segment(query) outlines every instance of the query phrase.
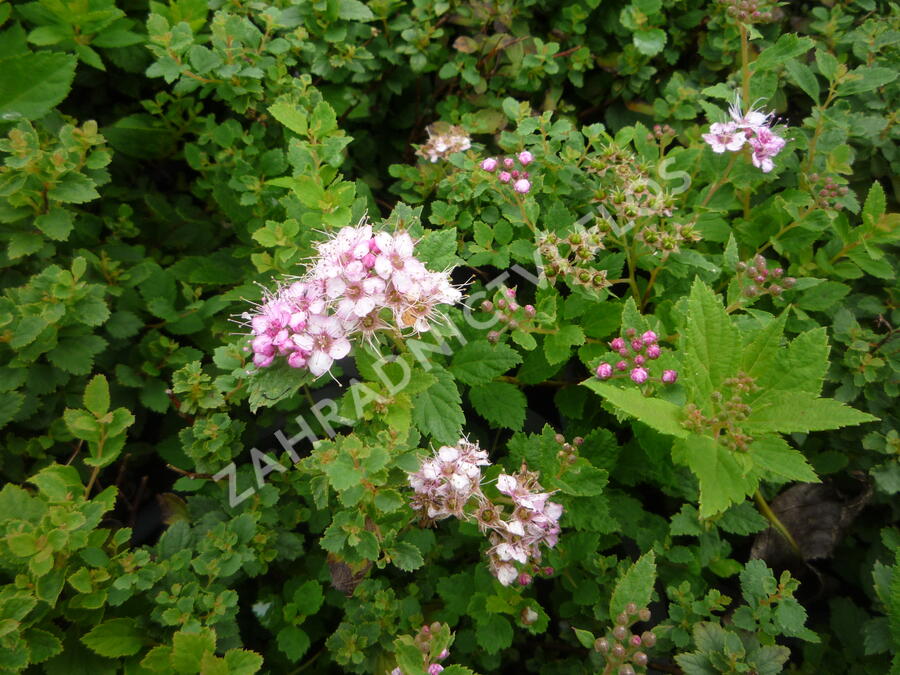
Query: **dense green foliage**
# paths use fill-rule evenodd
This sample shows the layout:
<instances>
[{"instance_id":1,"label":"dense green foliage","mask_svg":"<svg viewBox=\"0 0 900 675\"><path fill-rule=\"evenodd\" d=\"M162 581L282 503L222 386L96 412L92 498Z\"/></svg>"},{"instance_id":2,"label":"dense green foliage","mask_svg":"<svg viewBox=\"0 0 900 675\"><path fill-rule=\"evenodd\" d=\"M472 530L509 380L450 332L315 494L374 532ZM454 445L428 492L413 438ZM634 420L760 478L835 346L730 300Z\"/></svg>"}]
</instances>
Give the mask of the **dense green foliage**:
<instances>
[{"instance_id":1,"label":"dense green foliage","mask_svg":"<svg viewBox=\"0 0 900 675\"><path fill-rule=\"evenodd\" d=\"M18 0L0 3L0 514L0 671L63 674L433 673L544 673L805 673L900 674L900 492L898 255L900 6L887 0L792 2L697 0L448 1L440 0ZM320 377L281 361L257 368L241 318L278 284L313 264L320 242L365 219L379 232L410 232L418 259L434 274L448 269L467 297L418 336L407 312ZM510 504L497 480L525 464L562 508L560 539L510 585L501 584L485 557L484 503ZM432 525L411 507L410 479L433 450L463 437L488 452L479 506ZM762 107L787 144L764 171L749 146L720 153L703 137L738 96L738 114ZM471 137L471 146L427 162L424 146L451 127ZM484 159L508 157L528 179L506 183Z\"/></svg>"}]
</instances>

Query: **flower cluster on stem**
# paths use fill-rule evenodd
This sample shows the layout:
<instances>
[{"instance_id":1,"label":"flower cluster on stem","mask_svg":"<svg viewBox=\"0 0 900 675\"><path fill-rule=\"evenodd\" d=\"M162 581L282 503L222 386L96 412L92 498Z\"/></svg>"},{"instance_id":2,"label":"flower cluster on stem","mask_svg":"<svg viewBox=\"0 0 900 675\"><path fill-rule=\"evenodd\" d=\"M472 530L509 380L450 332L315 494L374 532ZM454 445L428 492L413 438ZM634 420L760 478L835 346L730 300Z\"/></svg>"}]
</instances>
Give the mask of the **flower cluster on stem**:
<instances>
[{"instance_id":1,"label":"flower cluster on stem","mask_svg":"<svg viewBox=\"0 0 900 675\"><path fill-rule=\"evenodd\" d=\"M653 647L656 643L656 634L651 630L647 630L639 635L631 631L631 627L638 622L648 622L651 617L651 611L645 607L639 609L635 603L628 603L624 611L615 617L615 625L606 637L596 638L593 649L603 656L606 664L602 675L632 675L645 672L648 662L648 657L645 650Z\"/></svg>"},{"instance_id":2,"label":"flower cluster on stem","mask_svg":"<svg viewBox=\"0 0 900 675\"><path fill-rule=\"evenodd\" d=\"M480 309L487 313L493 312L497 320L502 326L500 330L492 330L487 335L487 340L493 344L498 342L503 331L523 330L527 332L536 316L536 308L530 304L520 305L517 300L516 288L501 288L493 300L486 300L481 303Z\"/></svg>"},{"instance_id":3,"label":"flower cluster on stem","mask_svg":"<svg viewBox=\"0 0 900 675\"><path fill-rule=\"evenodd\" d=\"M752 412L751 407L744 402L747 397L760 389L754 379L741 371L735 377L724 380L722 389L711 392L712 408L707 416L696 404L690 403L685 406L682 426L697 433L707 433L713 436L718 443L732 450L745 452L754 439L743 431L742 424Z\"/></svg>"},{"instance_id":4,"label":"flower cluster on stem","mask_svg":"<svg viewBox=\"0 0 900 675\"><path fill-rule=\"evenodd\" d=\"M634 328L630 328L625 331L624 336L616 337L608 343L610 348L615 354L611 359L613 363L608 360L601 361L595 371L596 377L602 380L627 377L636 384L642 385L651 379L651 363L660 357L661 349L658 343L658 337L654 331L649 330L639 335ZM678 374L676 370L664 369L657 380L665 384L674 384L677 380Z\"/></svg>"},{"instance_id":5,"label":"flower cluster on stem","mask_svg":"<svg viewBox=\"0 0 900 675\"><path fill-rule=\"evenodd\" d=\"M751 261L738 263L736 279L741 288L742 294L749 298L753 298L768 294L777 297L781 295L784 291L793 287L796 283L796 278L784 276L784 270L780 267L769 268L766 258L759 253Z\"/></svg>"},{"instance_id":6,"label":"flower cluster on stem","mask_svg":"<svg viewBox=\"0 0 900 675\"><path fill-rule=\"evenodd\" d=\"M429 138L425 144L417 147L416 154L432 163L436 163L440 160L447 160L452 153L463 152L471 148L471 139L462 127L455 125L450 125L444 122L437 122L425 128Z\"/></svg>"},{"instance_id":7,"label":"flower cluster on stem","mask_svg":"<svg viewBox=\"0 0 900 675\"><path fill-rule=\"evenodd\" d=\"M539 566L542 556L541 546L555 547L560 533L559 519L563 511L561 504L550 501L551 492L544 492L538 480L538 474L530 471L523 465L518 472L511 474L501 473L497 479L497 489L505 498L503 502L491 500L483 493L481 467L490 465L486 452L462 438L455 446L444 446L435 451L433 456L424 460L418 471L409 474L409 484L415 491L410 504L428 523L452 517L476 522L480 530L488 536L491 545L487 552L491 572L505 586L515 583L529 585L536 573L552 574L552 569Z\"/></svg>"},{"instance_id":8,"label":"flower cluster on stem","mask_svg":"<svg viewBox=\"0 0 900 675\"><path fill-rule=\"evenodd\" d=\"M378 332L384 330L418 333L427 332L433 322L442 318L439 305L457 303L462 297L460 290L451 284L448 272L430 272L414 253L415 243L408 233L373 232L371 225L364 221L354 227L345 227L329 239L319 244L314 261L304 276L290 280L272 292L266 292L262 302L252 311L240 315L250 330L254 365L261 368L269 366L278 358L284 359L290 367L308 370L317 377L330 370L333 362L346 356L351 348L351 340L358 336L373 343Z\"/></svg>"},{"instance_id":9,"label":"flower cluster on stem","mask_svg":"<svg viewBox=\"0 0 900 675\"><path fill-rule=\"evenodd\" d=\"M730 120L711 124L709 132L702 137L715 153L738 152L746 145L750 147L752 163L764 173L770 172L774 167L774 159L786 145L786 140L772 130L772 113L764 113L757 109L750 109L745 115L742 111L740 98L738 97L729 109Z\"/></svg>"},{"instance_id":10,"label":"flower cluster on stem","mask_svg":"<svg viewBox=\"0 0 900 675\"><path fill-rule=\"evenodd\" d=\"M493 157L489 157L481 162L481 169L486 172L492 174L496 172L497 180L503 184L511 184L516 193L527 194L531 188L531 183L529 179L529 173L525 168L535 160L530 151L521 151L514 157L507 157L499 160ZM517 169L517 162L522 167Z\"/></svg>"},{"instance_id":11,"label":"flower cluster on stem","mask_svg":"<svg viewBox=\"0 0 900 675\"><path fill-rule=\"evenodd\" d=\"M606 270L597 270L591 266L596 256L604 247L602 230L597 224L589 228L573 232L563 236L552 232L543 234L538 241L539 251L543 260L543 273L549 283L554 284L561 279L589 290L600 291L610 286Z\"/></svg>"}]
</instances>

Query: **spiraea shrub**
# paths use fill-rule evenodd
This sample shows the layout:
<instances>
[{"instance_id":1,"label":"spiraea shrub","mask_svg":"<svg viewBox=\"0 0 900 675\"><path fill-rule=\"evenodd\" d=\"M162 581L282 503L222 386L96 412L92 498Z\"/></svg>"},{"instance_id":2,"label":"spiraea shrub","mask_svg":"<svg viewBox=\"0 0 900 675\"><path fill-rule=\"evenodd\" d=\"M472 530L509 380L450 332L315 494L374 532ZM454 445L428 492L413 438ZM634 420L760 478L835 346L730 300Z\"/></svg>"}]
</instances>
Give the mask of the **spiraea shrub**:
<instances>
[{"instance_id":1,"label":"spiraea shrub","mask_svg":"<svg viewBox=\"0 0 900 675\"><path fill-rule=\"evenodd\" d=\"M511 1L373 0L13 0L0 6L0 672L103 675L365 673L377 675L723 673L900 674L900 494L898 260L900 7L892 1L636 0Z\"/></svg>"}]
</instances>

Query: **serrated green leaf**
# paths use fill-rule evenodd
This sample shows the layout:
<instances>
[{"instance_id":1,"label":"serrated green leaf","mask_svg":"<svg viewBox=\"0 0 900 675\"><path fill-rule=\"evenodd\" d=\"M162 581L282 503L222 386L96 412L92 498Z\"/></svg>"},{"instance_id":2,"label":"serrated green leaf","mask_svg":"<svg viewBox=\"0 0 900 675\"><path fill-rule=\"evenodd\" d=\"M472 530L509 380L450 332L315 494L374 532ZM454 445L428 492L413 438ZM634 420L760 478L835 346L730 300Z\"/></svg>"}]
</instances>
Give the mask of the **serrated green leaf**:
<instances>
[{"instance_id":1,"label":"serrated green leaf","mask_svg":"<svg viewBox=\"0 0 900 675\"><path fill-rule=\"evenodd\" d=\"M408 572L416 570L424 565L424 559L420 550L414 544L407 542L399 542L387 551L394 565L400 569Z\"/></svg>"},{"instance_id":2,"label":"serrated green leaf","mask_svg":"<svg viewBox=\"0 0 900 675\"><path fill-rule=\"evenodd\" d=\"M205 652L214 653L216 646L216 635L211 629L204 629L197 633L188 633L182 630L174 634L173 641L173 647L170 662L175 671L181 675L190 675L199 672L202 658Z\"/></svg>"},{"instance_id":3,"label":"serrated green leaf","mask_svg":"<svg viewBox=\"0 0 900 675\"><path fill-rule=\"evenodd\" d=\"M490 382L470 389L469 397L476 411L494 427L501 427L516 430L521 429L525 419L527 400L525 396L515 385L505 382Z\"/></svg>"},{"instance_id":4,"label":"serrated green leaf","mask_svg":"<svg viewBox=\"0 0 900 675\"><path fill-rule=\"evenodd\" d=\"M516 350L504 344L492 345L485 341L470 342L457 351L454 355L449 369L456 379L464 384L475 385L486 383L522 362L521 356Z\"/></svg>"},{"instance_id":5,"label":"serrated green leaf","mask_svg":"<svg viewBox=\"0 0 900 675\"><path fill-rule=\"evenodd\" d=\"M144 645L145 632L138 625L134 619L124 618L118 618L106 621L96 626L80 639L84 644L99 655L110 658L116 658L136 654Z\"/></svg>"},{"instance_id":6,"label":"serrated green leaf","mask_svg":"<svg viewBox=\"0 0 900 675\"><path fill-rule=\"evenodd\" d=\"M662 433L686 439L690 433L681 425L682 416L680 407L661 399L646 397L638 390L633 388L627 388L621 389L611 384L594 379L590 379L581 383L611 402L615 406L654 429Z\"/></svg>"},{"instance_id":7,"label":"serrated green leaf","mask_svg":"<svg viewBox=\"0 0 900 675\"><path fill-rule=\"evenodd\" d=\"M109 411L110 400L109 387L105 376L101 374L97 374L87 385L83 397L83 404L86 409L98 417L105 415Z\"/></svg>"},{"instance_id":8,"label":"serrated green leaf","mask_svg":"<svg viewBox=\"0 0 900 675\"><path fill-rule=\"evenodd\" d=\"M623 612L628 604L632 602L639 607L645 607L650 604L656 579L656 565L655 554L652 550L640 557L617 581L612 594L609 608L610 616L614 617Z\"/></svg>"},{"instance_id":9,"label":"serrated green leaf","mask_svg":"<svg viewBox=\"0 0 900 675\"><path fill-rule=\"evenodd\" d=\"M696 279L692 286L688 302L688 311L685 317L684 337L686 354L692 358L690 362L691 368L685 375L706 394L719 387L723 381L736 373L740 353L739 346L739 336L722 304L707 285Z\"/></svg>"},{"instance_id":10,"label":"serrated green leaf","mask_svg":"<svg viewBox=\"0 0 900 675\"><path fill-rule=\"evenodd\" d=\"M746 464L739 462L734 451L722 445L711 437L692 434L689 438L678 441L673 452L682 458L691 470L698 478L700 485L700 517L706 518L726 510L730 506L739 502L756 490L759 480L748 473Z\"/></svg>"},{"instance_id":11,"label":"serrated green leaf","mask_svg":"<svg viewBox=\"0 0 900 675\"><path fill-rule=\"evenodd\" d=\"M281 629L277 635L277 643L280 650L288 657L290 661L295 663L299 661L308 650L311 643L310 639L306 632L294 625L288 625Z\"/></svg>"},{"instance_id":12,"label":"serrated green leaf","mask_svg":"<svg viewBox=\"0 0 900 675\"><path fill-rule=\"evenodd\" d=\"M751 411L743 426L751 432L773 432L788 433L827 430L856 425L877 420L878 418L845 405L832 399L820 398L808 392L798 391L776 391L765 392L753 400Z\"/></svg>"},{"instance_id":13,"label":"serrated green leaf","mask_svg":"<svg viewBox=\"0 0 900 675\"><path fill-rule=\"evenodd\" d=\"M544 352L549 365L561 363L569 358L572 347L584 344L585 340L585 336L583 331L579 326L571 325L564 325L559 328L557 332L545 336L544 343Z\"/></svg>"},{"instance_id":14,"label":"serrated green leaf","mask_svg":"<svg viewBox=\"0 0 900 675\"><path fill-rule=\"evenodd\" d=\"M445 371L438 371L434 373L436 380L428 389L416 396L414 400L413 418L418 429L440 443L455 443L460 437L460 431L465 419L461 405L461 399L456 385L449 373Z\"/></svg>"},{"instance_id":15,"label":"serrated green leaf","mask_svg":"<svg viewBox=\"0 0 900 675\"><path fill-rule=\"evenodd\" d=\"M430 269L434 271L442 271L453 265L456 258L457 244L457 231L454 227L437 230L430 230L417 242L415 247L416 257L424 263Z\"/></svg>"},{"instance_id":16,"label":"serrated green leaf","mask_svg":"<svg viewBox=\"0 0 900 675\"><path fill-rule=\"evenodd\" d=\"M68 95L74 76L77 61L74 56L58 52L43 51L36 53L26 53L4 59L3 67L0 71L0 117L11 120L21 118L32 120L40 118L61 102Z\"/></svg>"}]
</instances>

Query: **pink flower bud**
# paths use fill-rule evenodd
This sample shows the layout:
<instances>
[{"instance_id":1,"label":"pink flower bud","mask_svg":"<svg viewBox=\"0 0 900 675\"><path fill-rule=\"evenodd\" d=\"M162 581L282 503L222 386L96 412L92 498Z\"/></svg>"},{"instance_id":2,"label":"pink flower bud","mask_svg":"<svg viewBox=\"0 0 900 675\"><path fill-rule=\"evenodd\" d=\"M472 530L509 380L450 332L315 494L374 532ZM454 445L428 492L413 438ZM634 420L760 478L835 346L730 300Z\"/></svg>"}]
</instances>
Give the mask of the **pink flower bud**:
<instances>
[{"instance_id":1,"label":"pink flower bud","mask_svg":"<svg viewBox=\"0 0 900 675\"><path fill-rule=\"evenodd\" d=\"M621 356L625 357L629 356L630 352L629 351L626 347L622 347L622 348L618 350L618 352Z\"/></svg>"},{"instance_id":2,"label":"pink flower bud","mask_svg":"<svg viewBox=\"0 0 900 675\"><path fill-rule=\"evenodd\" d=\"M659 357L661 353L661 350L658 344L652 344L647 347L647 356L651 359L655 359Z\"/></svg>"},{"instance_id":3,"label":"pink flower bud","mask_svg":"<svg viewBox=\"0 0 900 675\"><path fill-rule=\"evenodd\" d=\"M517 170L513 170L511 173L512 177L515 179L519 178L520 172Z\"/></svg>"},{"instance_id":4,"label":"pink flower bud","mask_svg":"<svg viewBox=\"0 0 900 675\"><path fill-rule=\"evenodd\" d=\"M649 377L649 373L645 368L641 367L636 367L631 370L630 375L630 379L637 384L642 384L647 381Z\"/></svg>"},{"instance_id":5,"label":"pink flower bud","mask_svg":"<svg viewBox=\"0 0 900 675\"><path fill-rule=\"evenodd\" d=\"M664 383L668 384L672 384L676 382L678 376L677 371L673 370L664 370L661 378Z\"/></svg>"},{"instance_id":6,"label":"pink flower bud","mask_svg":"<svg viewBox=\"0 0 900 675\"><path fill-rule=\"evenodd\" d=\"M631 645L636 647L641 646L642 643L641 638L639 635L632 635L629 641Z\"/></svg>"},{"instance_id":7,"label":"pink flower bud","mask_svg":"<svg viewBox=\"0 0 900 675\"><path fill-rule=\"evenodd\" d=\"M370 269L374 267L376 261L376 257L373 253L369 253L362 257L362 262L364 266L368 269Z\"/></svg>"},{"instance_id":8,"label":"pink flower bud","mask_svg":"<svg viewBox=\"0 0 900 675\"><path fill-rule=\"evenodd\" d=\"M618 351L625 347L625 342L622 337L618 337L614 339L609 343L611 349Z\"/></svg>"},{"instance_id":9,"label":"pink flower bud","mask_svg":"<svg viewBox=\"0 0 900 675\"><path fill-rule=\"evenodd\" d=\"M511 299L515 299L516 295L516 291L515 288L508 288L510 289L506 289L505 293L507 297Z\"/></svg>"},{"instance_id":10,"label":"pink flower bud","mask_svg":"<svg viewBox=\"0 0 900 675\"><path fill-rule=\"evenodd\" d=\"M551 576L553 575L555 570L552 566L546 566L541 570L543 575L546 576Z\"/></svg>"},{"instance_id":11,"label":"pink flower bud","mask_svg":"<svg viewBox=\"0 0 900 675\"><path fill-rule=\"evenodd\" d=\"M643 350L644 344L641 339L633 339L631 342L631 346L634 351L639 352Z\"/></svg>"},{"instance_id":12,"label":"pink flower bud","mask_svg":"<svg viewBox=\"0 0 900 675\"><path fill-rule=\"evenodd\" d=\"M632 328L628 328L625 332L626 337L630 339L631 338L633 338L636 334L636 329Z\"/></svg>"},{"instance_id":13,"label":"pink flower bud","mask_svg":"<svg viewBox=\"0 0 900 675\"><path fill-rule=\"evenodd\" d=\"M626 361L623 360L616 363L615 368L619 371L624 371L627 369L628 365Z\"/></svg>"},{"instance_id":14,"label":"pink flower bud","mask_svg":"<svg viewBox=\"0 0 900 675\"><path fill-rule=\"evenodd\" d=\"M525 194L529 192L531 187L530 182L526 179L522 178L515 182L514 188L517 192L521 194Z\"/></svg>"},{"instance_id":15,"label":"pink flower bud","mask_svg":"<svg viewBox=\"0 0 900 675\"><path fill-rule=\"evenodd\" d=\"M518 154L518 159L520 163L524 166L526 166L531 163L534 159L533 155L528 151L523 151Z\"/></svg>"},{"instance_id":16,"label":"pink flower bud","mask_svg":"<svg viewBox=\"0 0 900 675\"><path fill-rule=\"evenodd\" d=\"M499 180L503 183L507 183L510 181L511 177L510 173L506 171L501 171L498 175Z\"/></svg>"},{"instance_id":17,"label":"pink flower bud","mask_svg":"<svg viewBox=\"0 0 900 675\"><path fill-rule=\"evenodd\" d=\"M604 380L608 379L612 376L613 372L612 366L608 363L604 362L598 365L596 371L596 375L599 379Z\"/></svg>"},{"instance_id":18,"label":"pink flower bud","mask_svg":"<svg viewBox=\"0 0 900 675\"><path fill-rule=\"evenodd\" d=\"M491 172L495 171L498 166L498 163L496 159L491 157L486 159L481 162L481 167L484 171Z\"/></svg>"},{"instance_id":19,"label":"pink flower bud","mask_svg":"<svg viewBox=\"0 0 900 675\"><path fill-rule=\"evenodd\" d=\"M644 344L648 345L652 344L656 342L658 338L657 334L653 330L648 330L642 334L641 339Z\"/></svg>"},{"instance_id":20,"label":"pink flower bud","mask_svg":"<svg viewBox=\"0 0 900 675\"><path fill-rule=\"evenodd\" d=\"M531 584L533 578L528 574L524 572L519 574L518 581L519 585L523 586L527 586Z\"/></svg>"},{"instance_id":21,"label":"pink flower bud","mask_svg":"<svg viewBox=\"0 0 900 675\"><path fill-rule=\"evenodd\" d=\"M448 649L444 648L442 651L438 656L438 660L444 660L448 657L450 653Z\"/></svg>"},{"instance_id":22,"label":"pink flower bud","mask_svg":"<svg viewBox=\"0 0 900 675\"><path fill-rule=\"evenodd\" d=\"M428 675L439 675L445 668L439 664L433 664L428 667Z\"/></svg>"},{"instance_id":23,"label":"pink flower bud","mask_svg":"<svg viewBox=\"0 0 900 675\"><path fill-rule=\"evenodd\" d=\"M633 361L636 366L640 366L644 365L645 361L645 357L644 356L639 354L634 357Z\"/></svg>"},{"instance_id":24,"label":"pink flower bud","mask_svg":"<svg viewBox=\"0 0 900 675\"><path fill-rule=\"evenodd\" d=\"M529 304L524 307L525 314L529 317L534 317L536 313L536 311L533 305Z\"/></svg>"},{"instance_id":25,"label":"pink flower bud","mask_svg":"<svg viewBox=\"0 0 900 675\"><path fill-rule=\"evenodd\" d=\"M511 158L505 158L503 161L503 166L506 168L510 169L514 167L514 160Z\"/></svg>"}]
</instances>

